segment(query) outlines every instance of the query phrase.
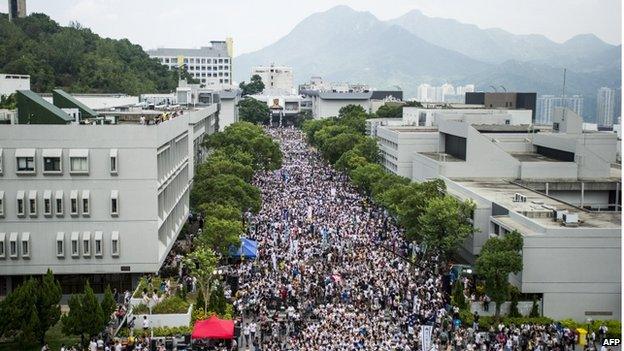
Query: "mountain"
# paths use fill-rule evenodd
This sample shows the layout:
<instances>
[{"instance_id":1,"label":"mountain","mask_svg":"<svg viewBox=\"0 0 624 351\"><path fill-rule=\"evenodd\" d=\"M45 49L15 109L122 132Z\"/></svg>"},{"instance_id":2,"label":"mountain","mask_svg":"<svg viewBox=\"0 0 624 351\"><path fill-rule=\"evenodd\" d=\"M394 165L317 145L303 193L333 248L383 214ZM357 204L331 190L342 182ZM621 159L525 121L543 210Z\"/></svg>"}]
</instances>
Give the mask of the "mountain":
<instances>
[{"instance_id":1,"label":"mountain","mask_svg":"<svg viewBox=\"0 0 624 351\"><path fill-rule=\"evenodd\" d=\"M252 66L273 63L293 66L296 83L302 83L317 75L331 81L345 81L366 83L376 88L399 86L404 90L406 97L414 97L418 84L427 83L438 85L447 82L454 84L475 84L478 90L485 91L491 86L503 86L509 91L534 91L540 94L561 94L564 68L567 68L566 94L580 94L585 96L585 116L590 121L595 113L596 90L602 86L621 87L621 47L608 44L591 34L578 35L563 43L557 43L541 35L516 35L500 29L482 29L474 25L461 23L455 20L429 17L418 11L413 11L393 20L381 21L368 12L358 12L346 6L338 6L324 12L313 14L302 21L288 34L274 43L258 51L235 57L235 80L248 80Z\"/></svg>"},{"instance_id":2,"label":"mountain","mask_svg":"<svg viewBox=\"0 0 624 351\"><path fill-rule=\"evenodd\" d=\"M357 12L345 6L338 6L327 11L309 16L297 25L290 33L273 44L253 53L241 55L235 59L235 80L248 80L252 66L274 62L294 67L297 82L307 81L312 75L320 75L328 79L340 81L364 82L377 87L385 87L393 85L408 86L416 86L423 81L442 81L459 79L466 74L475 73L487 67L488 64L470 58L460 53L431 44L400 27L382 22L368 12Z\"/></svg>"},{"instance_id":3,"label":"mountain","mask_svg":"<svg viewBox=\"0 0 624 351\"><path fill-rule=\"evenodd\" d=\"M59 87L71 92L92 93L119 93L136 94L161 91L166 92L173 90L178 84L178 72L170 71L156 60L150 58L139 45L134 44L126 39L120 40L102 38L88 29L77 25L67 27L61 26L44 14L35 13L23 18L17 18L11 23L7 15L0 13L0 72L31 75L31 89L38 92L49 92L53 89Z\"/></svg>"},{"instance_id":4,"label":"mountain","mask_svg":"<svg viewBox=\"0 0 624 351\"><path fill-rule=\"evenodd\" d=\"M404 15L388 22L402 27L419 37L433 44L456 51L478 60L493 63L500 63L510 60L529 61L541 63L548 63L563 67L586 60L591 62L591 58L604 52L618 47L608 44L592 34L580 34L563 43L557 43L541 35L536 34L524 35L516 35L498 28L482 29L475 25L462 23L452 19L429 17L417 10L412 10Z\"/></svg>"}]
</instances>

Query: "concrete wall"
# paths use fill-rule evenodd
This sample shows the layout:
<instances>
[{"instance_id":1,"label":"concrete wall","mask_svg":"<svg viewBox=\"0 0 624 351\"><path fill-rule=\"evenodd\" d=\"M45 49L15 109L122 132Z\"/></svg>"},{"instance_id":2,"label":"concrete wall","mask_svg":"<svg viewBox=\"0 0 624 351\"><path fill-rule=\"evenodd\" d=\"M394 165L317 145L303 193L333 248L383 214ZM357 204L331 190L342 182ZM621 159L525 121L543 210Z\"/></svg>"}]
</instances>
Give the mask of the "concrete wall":
<instances>
[{"instance_id":1,"label":"concrete wall","mask_svg":"<svg viewBox=\"0 0 624 351\"><path fill-rule=\"evenodd\" d=\"M316 97L313 100L313 104L315 103L318 105L312 110L317 113L314 114L314 118L326 118L334 116L338 116L338 113L341 108L348 105L358 105L363 107L366 112L369 112L370 108L370 100L352 100L342 99L338 100L328 99L323 99Z\"/></svg>"},{"instance_id":2,"label":"concrete wall","mask_svg":"<svg viewBox=\"0 0 624 351\"><path fill-rule=\"evenodd\" d=\"M136 317L135 326L140 329L141 324L145 316L150 321L150 325L152 328L165 327L174 327L189 326L191 321L192 315L192 304L187 313L181 314L161 314L133 315Z\"/></svg>"},{"instance_id":3,"label":"concrete wall","mask_svg":"<svg viewBox=\"0 0 624 351\"><path fill-rule=\"evenodd\" d=\"M573 162L521 162L520 171L520 179L524 180L537 179L556 179L561 180L568 179L573 180L577 179L578 165Z\"/></svg>"}]
</instances>

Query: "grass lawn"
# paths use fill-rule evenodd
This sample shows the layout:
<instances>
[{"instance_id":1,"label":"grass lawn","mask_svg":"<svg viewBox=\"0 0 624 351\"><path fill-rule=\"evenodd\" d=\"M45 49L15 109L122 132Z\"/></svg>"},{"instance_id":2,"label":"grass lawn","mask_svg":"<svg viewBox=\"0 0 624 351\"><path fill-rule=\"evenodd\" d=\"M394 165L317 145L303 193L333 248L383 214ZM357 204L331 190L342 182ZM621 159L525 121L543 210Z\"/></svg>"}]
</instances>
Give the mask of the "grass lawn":
<instances>
[{"instance_id":1,"label":"grass lawn","mask_svg":"<svg viewBox=\"0 0 624 351\"><path fill-rule=\"evenodd\" d=\"M52 351L56 351L60 350L61 344L70 345L74 345L81 341L79 337L70 336L70 337L64 335L61 330L61 322L59 321L56 325L49 329L46 335L46 340L48 344ZM38 343L30 345L20 345L15 342L0 342L0 351L14 351L18 350L29 351L37 351L41 350L42 345L39 345Z\"/></svg>"}]
</instances>

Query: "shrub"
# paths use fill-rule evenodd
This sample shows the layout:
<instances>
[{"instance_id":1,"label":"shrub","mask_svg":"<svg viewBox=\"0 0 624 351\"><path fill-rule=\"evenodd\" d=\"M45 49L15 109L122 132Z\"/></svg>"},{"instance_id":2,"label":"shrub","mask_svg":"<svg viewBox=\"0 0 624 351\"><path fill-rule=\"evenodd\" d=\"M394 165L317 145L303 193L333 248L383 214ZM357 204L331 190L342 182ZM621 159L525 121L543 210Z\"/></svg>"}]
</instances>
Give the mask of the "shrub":
<instances>
[{"instance_id":1,"label":"shrub","mask_svg":"<svg viewBox=\"0 0 624 351\"><path fill-rule=\"evenodd\" d=\"M167 297L167 298L160 302L152 308L152 314L166 314L183 313L187 313L189 308L190 304L179 296L174 296Z\"/></svg>"},{"instance_id":2,"label":"shrub","mask_svg":"<svg viewBox=\"0 0 624 351\"><path fill-rule=\"evenodd\" d=\"M531 311L529 315L529 317L538 317L540 316L539 309L539 305L538 305L536 297L533 298L533 303Z\"/></svg>"},{"instance_id":3,"label":"shrub","mask_svg":"<svg viewBox=\"0 0 624 351\"><path fill-rule=\"evenodd\" d=\"M138 314L149 314L149 307L145 304L141 303L133 307L133 314L137 315Z\"/></svg>"}]
</instances>

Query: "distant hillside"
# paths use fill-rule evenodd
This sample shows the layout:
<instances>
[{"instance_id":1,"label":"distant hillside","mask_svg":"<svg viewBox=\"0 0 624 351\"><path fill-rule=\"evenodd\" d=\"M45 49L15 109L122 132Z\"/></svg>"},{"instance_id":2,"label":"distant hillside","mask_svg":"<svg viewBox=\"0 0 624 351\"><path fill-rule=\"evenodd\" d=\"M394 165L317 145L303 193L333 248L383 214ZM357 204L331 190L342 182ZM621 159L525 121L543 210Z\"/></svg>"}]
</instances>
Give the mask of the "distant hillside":
<instances>
[{"instance_id":1,"label":"distant hillside","mask_svg":"<svg viewBox=\"0 0 624 351\"><path fill-rule=\"evenodd\" d=\"M608 44L591 34L579 35L563 43L556 43L541 35L516 35L500 29L485 29L453 20L428 17L416 10L394 20L382 22L368 12L358 12L346 6L337 6L327 11L311 15L299 23L290 33L269 46L255 52L241 55L234 60L236 81L249 80L251 66L272 63L293 66L296 83L306 82L314 74L329 80L367 83L374 87L385 88L397 85L404 90L407 97L415 96L417 86L422 83L439 84L446 82L455 84L474 83L478 90L490 90L490 86L504 86L507 90L535 91L539 94L560 94L564 67L568 69L567 94L582 94L585 98L584 118L591 121L595 114L596 91L600 86L621 87L621 47Z\"/></svg>"},{"instance_id":2,"label":"distant hillside","mask_svg":"<svg viewBox=\"0 0 624 351\"><path fill-rule=\"evenodd\" d=\"M102 38L88 29L79 26L63 27L43 14L35 14L9 22L7 14L0 14L0 72L26 74L31 75L31 89L38 92L49 92L57 86L72 92L115 93L137 94L148 92L172 91L177 85L177 74L149 57L140 46L136 45L125 39L117 40Z\"/></svg>"}]
</instances>

